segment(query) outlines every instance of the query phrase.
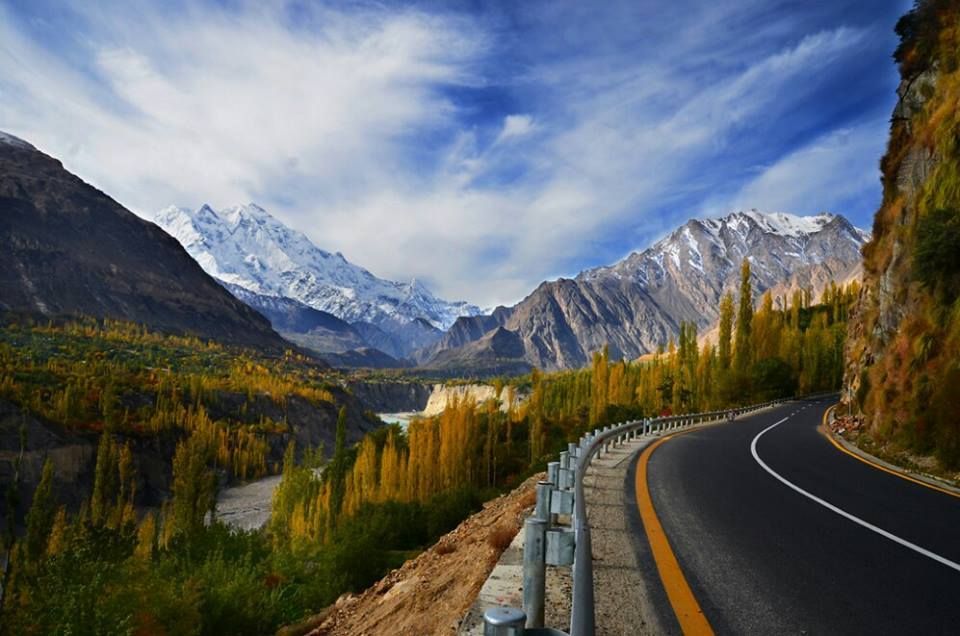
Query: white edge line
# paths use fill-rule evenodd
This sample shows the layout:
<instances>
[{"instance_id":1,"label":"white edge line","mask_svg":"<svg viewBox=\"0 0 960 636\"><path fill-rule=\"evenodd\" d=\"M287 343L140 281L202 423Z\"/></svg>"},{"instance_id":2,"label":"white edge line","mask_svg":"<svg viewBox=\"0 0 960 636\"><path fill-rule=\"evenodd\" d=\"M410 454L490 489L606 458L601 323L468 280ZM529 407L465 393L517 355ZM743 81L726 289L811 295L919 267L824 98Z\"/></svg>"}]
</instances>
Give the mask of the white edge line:
<instances>
[{"instance_id":1,"label":"white edge line","mask_svg":"<svg viewBox=\"0 0 960 636\"><path fill-rule=\"evenodd\" d=\"M769 467L759 456L757 450L757 442L764 434L786 421L790 417L785 417L762 431L754 437L751 443L751 453L760 466L779 481L799 493L841 516L888 539L923 555L948 567L960 572L960 564L954 562L878 527L845 511L796 485L786 479Z\"/></svg>"}]
</instances>

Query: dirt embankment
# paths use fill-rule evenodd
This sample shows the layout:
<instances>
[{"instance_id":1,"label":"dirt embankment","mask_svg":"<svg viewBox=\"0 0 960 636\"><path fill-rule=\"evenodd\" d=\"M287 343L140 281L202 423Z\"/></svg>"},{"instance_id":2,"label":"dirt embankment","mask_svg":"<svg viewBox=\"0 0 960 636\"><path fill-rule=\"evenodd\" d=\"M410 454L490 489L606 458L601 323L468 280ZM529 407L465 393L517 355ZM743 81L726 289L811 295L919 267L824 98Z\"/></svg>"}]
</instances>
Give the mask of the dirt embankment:
<instances>
[{"instance_id":1,"label":"dirt embankment","mask_svg":"<svg viewBox=\"0 0 960 636\"><path fill-rule=\"evenodd\" d=\"M460 621L470 608L485 581L501 554L521 527L535 500L535 483L545 476L541 473L530 478L515 490L485 504L484 509L470 517L426 551L390 573L360 595L341 597L336 604L301 625L281 630L280 635L308 634L312 636L367 635L385 634L414 636L455 634Z\"/></svg>"}]
</instances>

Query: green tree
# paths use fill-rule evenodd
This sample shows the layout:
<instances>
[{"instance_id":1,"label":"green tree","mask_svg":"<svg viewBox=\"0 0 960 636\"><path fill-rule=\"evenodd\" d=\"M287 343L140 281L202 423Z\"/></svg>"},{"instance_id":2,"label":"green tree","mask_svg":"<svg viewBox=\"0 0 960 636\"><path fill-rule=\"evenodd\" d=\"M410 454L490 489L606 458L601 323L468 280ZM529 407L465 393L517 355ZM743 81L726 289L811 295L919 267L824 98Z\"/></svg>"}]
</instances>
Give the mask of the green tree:
<instances>
[{"instance_id":1,"label":"green tree","mask_svg":"<svg viewBox=\"0 0 960 636\"><path fill-rule=\"evenodd\" d=\"M753 315L752 296L752 289L750 279L750 267L749 260L745 258L741 270L741 279L739 295L739 304L735 332L733 364L738 379L745 378L750 365L752 356L751 324Z\"/></svg>"},{"instance_id":2,"label":"green tree","mask_svg":"<svg viewBox=\"0 0 960 636\"><path fill-rule=\"evenodd\" d=\"M205 446L198 438L192 436L178 443L173 461L172 506L173 534L184 534L192 536L203 527L204 520L208 512L212 515L215 510L216 494L216 476L208 466L209 452Z\"/></svg>"},{"instance_id":3,"label":"green tree","mask_svg":"<svg viewBox=\"0 0 960 636\"><path fill-rule=\"evenodd\" d=\"M95 468L93 492L91 499L91 520L94 525L103 525L110 516L111 506L114 501L118 491L118 474L117 469L118 461L116 445L109 433L105 432L100 437Z\"/></svg>"},{"instance_id":4,"label":"green tree","mask_svg":"<svg viewBox=\"0 0 960 636\"><path fill-rule=\"evenodd\" d=\"M26 519L26 529L25 543L28 559L33 562L39 561L46 551L47 543L56 513L56 505L53 499L53 483L54 471L52 462L48 457L43 466L41 479L34 493L32 504Z\"/></svg>"},{"instance_id":5,"label":"green tree","mask_svg":"<svg viewBox=\"0 0 960 636\"><path fill-rule=\"evenodd\" d=\"M732 327L733 323L733 296L728 293L723 296L720 306L719 335L719 340L718 347L719 363L722 370L728 370L731 364Z\"/></svg>"},{"instance_id":6,"label":"green tree","mask_svg":"<svg viewBox=\"0 0 960 636\"><path fill-rule=\"evenodd\" d=\"M338 414L334 452L330 462L329 473L332 487L331 502L331 509L334 514L339 512L344 499L345 481L346 475L349 468L346 445L346 422L347 414L346 407L341 407Z\"/></svg>"}]
</instances>

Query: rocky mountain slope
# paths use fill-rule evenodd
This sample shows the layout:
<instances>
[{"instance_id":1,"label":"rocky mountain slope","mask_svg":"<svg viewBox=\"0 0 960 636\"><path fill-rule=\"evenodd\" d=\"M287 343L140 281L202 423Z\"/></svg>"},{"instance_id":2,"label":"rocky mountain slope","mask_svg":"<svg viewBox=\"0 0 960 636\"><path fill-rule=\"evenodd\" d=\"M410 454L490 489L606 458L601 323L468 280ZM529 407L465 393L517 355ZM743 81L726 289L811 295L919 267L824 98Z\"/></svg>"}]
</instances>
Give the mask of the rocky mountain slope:
<instances>
[{"instance_id":1,"label":"rocky mountain slope","mask_svg":"<svg viewBox=\"0 0 960 636\"><path fill-rule=\"evenodd\" d=\"M366 342L358 330L348 323L326 312L314 309L292 299L279 296L270 296L259 294L230 283L222 282L223 286L234 296L266 317L274 328L286 338L303 346L319 352L342 352L366 346Z\"/></svg>"},{"instance_id":2,"label":"rocky mountain slope","mask_svg":"<svg viewBox=\"0 0 960 636\"><path fill-rule=\"evenodd\" d=\"M156 215L155 221L177 239L207 272L220 279L262 295L287 297L351 323L370 323L389 333L397 333L413 321L422 321L438 330L446 329L460 316L480 313L479 308L464 302L449 302L438 298L416 279L402 283L380 279L368 271L347 261L341 253L331 253L318 248L303 234L284 225L259 206L249 204L216 211L205 205L194 211L171 206Z\"/></svg>"},{"instance_id":3,"label":"rocky mountain slope","mask_svg":"<svg viewBox=\"0 0 960 636\"><path fill-rule=\"evenodd\" d=\"M717 320L720 297L735 288L740 264L745 257L751 260L754 290L759 294L768 289L846 280L855 274L861 260L860 249L869 236L841 216L832 214L802 217L782 213L768 214L754 210L737 212L720 219L691 220L648 249L633 254L613 265L586 270L574 278L545 282L515 307L498 309L493 315L460 318L440 343L417 354L427 367L443 365L454 359L466 369L487 366L482 358L491 356L489 349L475 344L498 329L513 334L523 352L517 359L547 370L582 367L593 353L608 344L612 358L633 358L652 351L678 331L680 321L694 322L703 329ZM501 333L496 340L504 344L508 338Z\"/></svg>"},{"instance_id":4,"label":"rocky mountain slope","mask_svg":"<svg viewBox=\"0 0 960 636\"><path fill-rule=\"evenodd\" d=\"M898 89L899 102L893 112L888 150L881 163L884 189L882 205L875 216L873 239L864 250L864 282L858 307L849 325L844 399L862 415L864 428L880 448L887 444L922 454L934 453L945 468L960 469L960 365L960 185L960 17L960 4L950 0L923 0L896 25L902 41L895 54L902 80Z\"/></svg>"},{"instance_id":5,"label":"rocky mountain slope","mask_svg":"<svg viewBox=\"0 0 960 636\"><path fill-rule=\"evenodd\" d=\"M84 315L136 321L161 330L191 333L229 343L279 349L286 345L265 319L223 289L171 237L151 223L137 217L108 196L65 170L60 162L14 136L0 132L0 311L48 317Z\"/></svg>"}]
</instances>

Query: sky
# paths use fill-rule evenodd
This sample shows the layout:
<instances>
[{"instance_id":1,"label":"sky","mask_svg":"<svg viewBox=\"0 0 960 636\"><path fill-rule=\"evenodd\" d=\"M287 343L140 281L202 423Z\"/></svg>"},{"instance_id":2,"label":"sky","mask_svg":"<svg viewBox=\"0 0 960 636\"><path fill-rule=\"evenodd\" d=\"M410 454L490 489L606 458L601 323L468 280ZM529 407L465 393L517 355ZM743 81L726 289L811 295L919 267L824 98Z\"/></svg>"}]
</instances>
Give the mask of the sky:
<instances>
[{"instance_id":1,"label":"sky","mask_svg":"<svg viewBox=\"0 0 960 636\"><path fill-rule=\"evenodd\" d=\"M195 208L207 202L216 209L253 201L327 250L337 251L381 277L404 280L416 277L446 299L465 299L486 307L517 302L543 281L614 262L693 217L714 217L747 208L805 214L833 211L868 229L881 197L878 162L884 152L897 83L894 23L912 4L907 0L704 0L578 0L371 2L191 1L64 2L60 0L0 0L0 127L58 158L72 171L146 219L171 204Z\"/></svg>"}]
</instances>

